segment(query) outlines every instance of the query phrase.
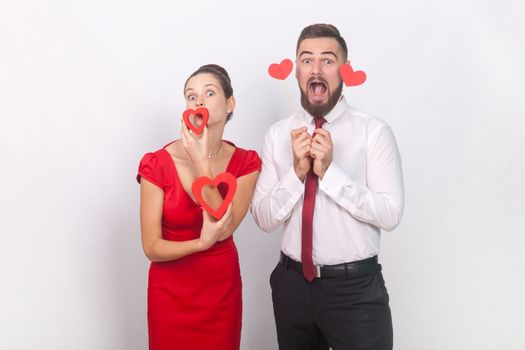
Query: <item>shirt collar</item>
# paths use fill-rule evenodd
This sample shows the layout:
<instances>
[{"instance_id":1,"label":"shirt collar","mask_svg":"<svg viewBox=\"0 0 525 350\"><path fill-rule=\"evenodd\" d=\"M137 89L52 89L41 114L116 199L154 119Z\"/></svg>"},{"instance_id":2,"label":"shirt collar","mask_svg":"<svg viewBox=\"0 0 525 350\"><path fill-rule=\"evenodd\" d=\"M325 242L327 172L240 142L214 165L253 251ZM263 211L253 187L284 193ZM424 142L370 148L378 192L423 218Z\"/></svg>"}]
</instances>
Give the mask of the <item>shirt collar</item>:
<instances>
[{"instance_id":1,"label":"shirt collar","mask_svg":"<svg viewBox=\"0 0 525 350\"><path fill-rule=\"evenodd\" d=\"M349 105L348 105L344 96L345 95L341 95L341 97L339 101L338 102L328 114L324 116L324 117L328 124L332 123L333 121L343 114L343 112L347 109ZM303 118L307 124L313 124L313 121L314 117L310 115L307 111L303 109Z\"/></svg>"}]
</instances>

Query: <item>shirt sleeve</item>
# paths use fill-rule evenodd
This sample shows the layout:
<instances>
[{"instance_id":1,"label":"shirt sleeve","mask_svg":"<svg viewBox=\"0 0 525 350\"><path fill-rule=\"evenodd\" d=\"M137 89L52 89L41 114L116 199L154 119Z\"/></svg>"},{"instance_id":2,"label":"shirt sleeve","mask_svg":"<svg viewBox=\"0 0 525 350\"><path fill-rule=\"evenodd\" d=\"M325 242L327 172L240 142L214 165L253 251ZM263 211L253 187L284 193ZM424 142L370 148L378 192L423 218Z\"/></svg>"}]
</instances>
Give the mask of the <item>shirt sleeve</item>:
<instances>
[{"instance_id":1,"label":"shirt sleeve","mask_svg":"<svg viewBox=\"0 0 525 350\"><path fill-rule=\"evenodd\" d=\"M266 134L262 152L262 168L258 178L251 204L250 209L255 221L260 228L267 232L272 232L286 220L290 217L294 208L304 193L304 183L299 180L292 166L281 178L275 167L275 160L273 154L273 144L272 128Z\"/></svg>"},{"instance_id":2,"label":"shirt sleeve","mask_svg":"<svg viewBox=\"0 0 525 350\"><path fill-rule=\"evenodd\" d=\"M358 220L369 223L387 231L393 230L399 223L402 216L404 204L404 194L401 159L394 136L389 126L385 125L372 136L367 153L367 184L358 183L352 179L351 175L346 173L334 162L330 165L322 180L319 180L319 189L325 193Z\"/></svg>"},{"instance_id":3,"label":"shirt sleeve","mask_svg":"<svg viewBox=\"0 0 525 350\"><path fill-rule=\"evenodd\" d=\"M237 175L239 177L249 174L255 171L260 171L261 169L261 160L259 156L256 151L251 150L247 150L245 160L242 168Z\"/></svg>"},{"instance_id":4,"label":"shirt sleeve","mask_svg":"<svg viewBox=\"0 0 525 350\"><path fill-rule=\"evenodd\" d=\"M154 153L146 153L140 162L138 169L138 173L136 177L138 183L140 184L141 178L146 178L145 179L159 187L164 190L164 175L162 170L161 165L156 154Z\"/></svg>"}]
</instances>

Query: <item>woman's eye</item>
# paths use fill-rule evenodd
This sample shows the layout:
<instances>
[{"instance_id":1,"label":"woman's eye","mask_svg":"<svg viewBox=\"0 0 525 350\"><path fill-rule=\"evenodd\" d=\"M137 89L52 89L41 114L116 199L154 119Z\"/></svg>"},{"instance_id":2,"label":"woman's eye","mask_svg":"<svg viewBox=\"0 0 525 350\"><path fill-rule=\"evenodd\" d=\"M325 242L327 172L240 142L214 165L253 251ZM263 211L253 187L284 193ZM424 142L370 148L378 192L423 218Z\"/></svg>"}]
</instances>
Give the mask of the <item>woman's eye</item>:
<instances>
[{"instance_id":1,"label":"woman's eye","mask_svg":"<svg viewBox=\"0 0 525 350\"><path fill-rule=\"evenodd\" d=\"M190 95L186 98L190 101L192 101L196 99L196 97L194 95Z\"/></svg>"},{"instance_id":2,"label":"woman's eye","mask_svg":"<svg viewBox=\"0 0 525 350\"><path fill-rule=\"evenodd\" d=\"M309 64L311 62L310 59L304 59L303 62L305 64Z\"/></svg>"},{"instance_id":3,"label":"woman's eye","mask_svg":"<svg viewBox=\"0 0 525 350\"><path fill-rule=\"evenodd\" d=\"M210 97L215 95L215 92L213 91L209 91L206 93L207 97Z\"/></svg>"},{"instance_id":4,"label":"woman's eye","mask_svg":"<svg viewBox=\"0 0 525 350\"><path fill-rule=\"evenodd\" d=\"M326 59L325 62L325 64L329 64L328 65L333 63L334 62L330 59Z\"/></svg>"}]
</instances>

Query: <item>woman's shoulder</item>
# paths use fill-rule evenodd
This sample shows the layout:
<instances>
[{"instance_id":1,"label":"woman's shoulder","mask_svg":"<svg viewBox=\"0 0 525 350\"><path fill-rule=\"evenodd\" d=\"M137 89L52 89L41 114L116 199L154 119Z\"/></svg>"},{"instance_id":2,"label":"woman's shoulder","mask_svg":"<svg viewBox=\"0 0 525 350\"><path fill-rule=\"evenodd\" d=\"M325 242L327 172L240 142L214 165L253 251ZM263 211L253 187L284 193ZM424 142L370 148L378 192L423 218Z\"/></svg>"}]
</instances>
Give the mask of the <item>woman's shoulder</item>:
<instances>
[{"instance_id":1,"label":"woman's shoulder","mask_svg":"<svg viewBox=\"0 0 525 350\"><path fill-rule=\"evenodd\" d=\"M235 148L235 160L234 164L237 171L237 177L242 176L250 173L256 171L260 171L261 165L261 160L258 154L255 150L238 147L232 144Z\"/></svg>"},{"instance_id":2,"label":"woman's shoulder","mask_svg":"<svg viewBox=\"0 0 525 350\"><path fill-rule=\"evenodd\" d=\"M160 153L167 152L174 155L178 153L178 149L179 139L176 139L166 144L156 151Z\"/></svg>"},{"instance_id":3,"label":"woman's shoulder","mask_svg":"<svg viewBox=\"0 0 525 350\"><path fill-rule=\"evenodd\" d=\"M158 160L162 162L169 158L170 155L175 156L178 152L178 147L177 143L178 139L170 142L166 144L154 151L150 151L144 154L144 156L160 159Z\"/></svg>"},{"instance_id":4,"label":"woman's shoulder","mask_svg":"<svg viewBox=\"0 0 525 350\"><path fill-rule=\"evenodd\" d=\"M239 147L232 142L227 140L224 140L228 145L234 148L235 155L236 157L235 158L241 161L248 159L254 158L258 158L259 156L257 152L257 151L250 149Z\"/></svg>"},{"instance_id":5,"label":"woman's shoulder","mask_svg":"<svg viewBox=\"0 0 525 350\"><path fill-rule=\"evenodd\" d=\"M246 159L259 158L257 151L250 149L248 149L236 147L236 151Z\"/></svg>"},{"instance_id":6,"label":"woman's shoulder","mask_svg":"<svg viewBox=\"0 0 525 350\"><path fill-rule=\"evenodd\" d=\"M163 146L154 151L149 151L144 154L141 159L140 164L142 166L147 165L152 166L157 168L164 167L169 160L171 160L171 155L175 153L175 144L177 140L174 140Z\"/></svg>"}]
</instances>

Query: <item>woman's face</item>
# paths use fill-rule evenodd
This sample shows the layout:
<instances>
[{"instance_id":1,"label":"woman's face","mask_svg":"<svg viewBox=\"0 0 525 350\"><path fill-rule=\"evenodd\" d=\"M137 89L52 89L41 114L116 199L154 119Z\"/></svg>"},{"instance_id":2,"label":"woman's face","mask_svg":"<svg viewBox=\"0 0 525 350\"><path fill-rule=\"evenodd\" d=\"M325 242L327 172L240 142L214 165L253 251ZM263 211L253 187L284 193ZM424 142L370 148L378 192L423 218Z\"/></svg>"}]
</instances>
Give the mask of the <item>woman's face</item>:
<instances>
[{"instance_id":1,"label":"woman's face","mask_svg":"<svg viewBox=\"0 0 525 350\"><path fill-rule=\"evenodd\" d=\"M218 79L212 73L200 73L190 78L187 83L185 89L184 94L186 101L187 108L195 109L201 107L207 108L209 112L209 116L208 125L220 123L224 124L228 113L232 111L234 107L234 100L233 96L227 99L226 99L222 88ZM200 120L195 120L197 126L200 122Z\"/></svg>"}]
</instances>

